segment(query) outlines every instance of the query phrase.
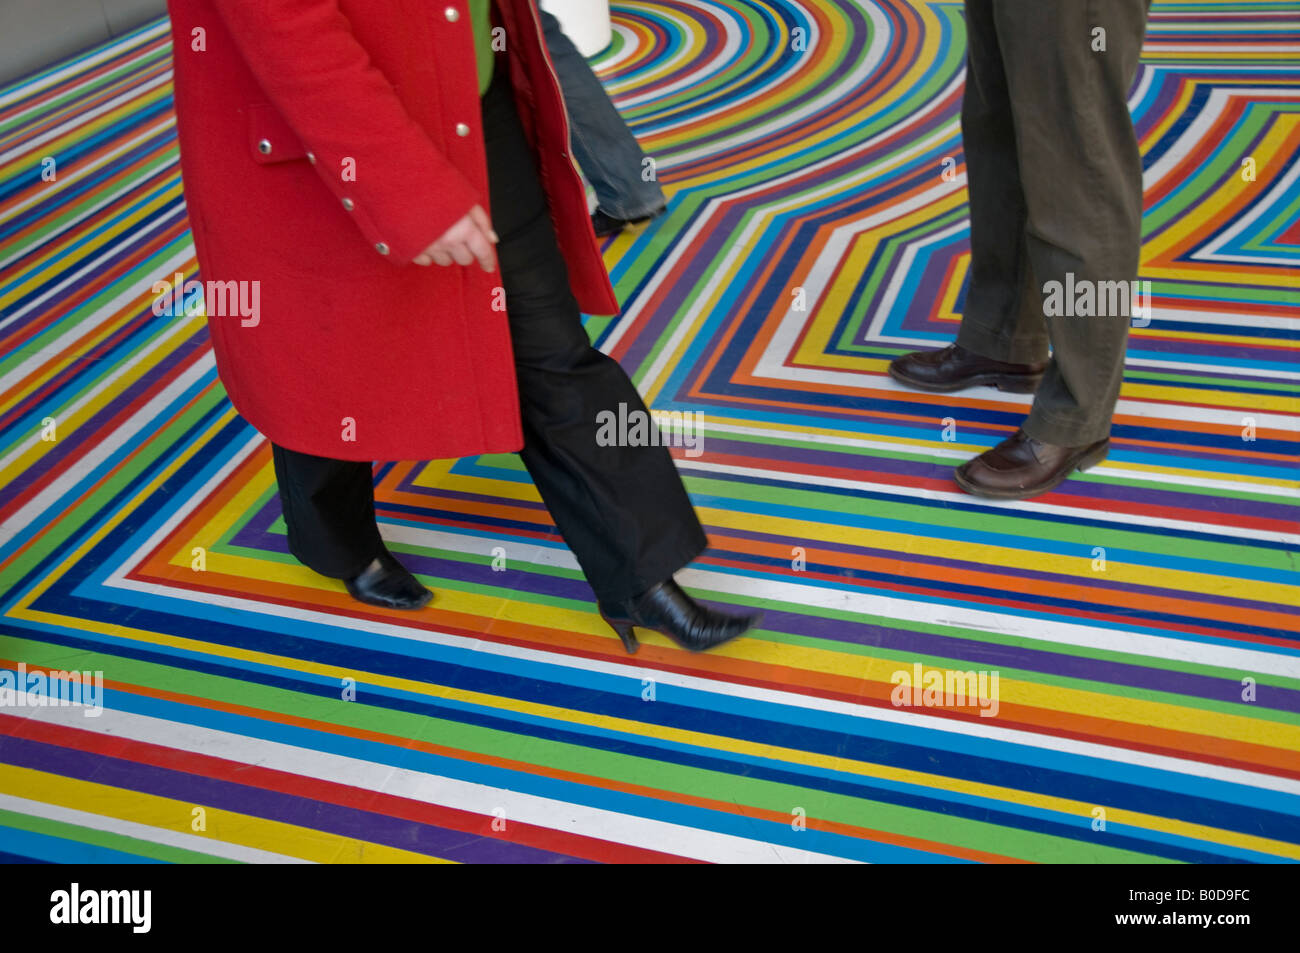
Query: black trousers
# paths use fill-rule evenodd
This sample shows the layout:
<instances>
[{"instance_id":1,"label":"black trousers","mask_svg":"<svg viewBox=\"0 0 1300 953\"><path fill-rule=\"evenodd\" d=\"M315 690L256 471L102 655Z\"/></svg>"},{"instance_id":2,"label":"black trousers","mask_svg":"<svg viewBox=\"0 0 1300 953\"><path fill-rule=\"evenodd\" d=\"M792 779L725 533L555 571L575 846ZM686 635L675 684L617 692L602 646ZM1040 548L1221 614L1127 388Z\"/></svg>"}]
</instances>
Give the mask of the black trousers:
<instances>
[{"instance_id":1,"label":"black trousers","mask_svg":"<svg viewBox=\"0 0 1300 953\"><path fill-rule=\"evenodd\" d=\"M631 381L616 361L591 346L572 292L533 157L516 112L505 65L500 63L482 103L494 229L499 237L497 252L514 350L525 443L520 455L558 528L601 602L616 602L635 596L669 577L702 552L708 543L668 451L664 446L601 446L596 439L600 412L647 410ZM309 568L336 579L355 575L384 549L375 521L372 465L313 456L273 446L273 459L292 553Z\"/></svg>"},{"instance_id":2,"label":"black trousers","mask_svg":"<svg viewBox=\"0 0 1300 953\"><path fill-rule=\"evenodd\" d=\"M957 343L975 353L1006 362L1031 363L1051 359L1024 429L1032 438L1066 447L1088 444L1107 436L1120 387L1130 318L1127 314L1103 316L1045 315L1045 284L1073 281L1133 283L1138 275L1143 190L1140 154L1126 99L1138 67L1150 0L966 0L968 67L962 111L962 133L967 164L971 222L971 274Z\"/></svg>"}]
</instances>

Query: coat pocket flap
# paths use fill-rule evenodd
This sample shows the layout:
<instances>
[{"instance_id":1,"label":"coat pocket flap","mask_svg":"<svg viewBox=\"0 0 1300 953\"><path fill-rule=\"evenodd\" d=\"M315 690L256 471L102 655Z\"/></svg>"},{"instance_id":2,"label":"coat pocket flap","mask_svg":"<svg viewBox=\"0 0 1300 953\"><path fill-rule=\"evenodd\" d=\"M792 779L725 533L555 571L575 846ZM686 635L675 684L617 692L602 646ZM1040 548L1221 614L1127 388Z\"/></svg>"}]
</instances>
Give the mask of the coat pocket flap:
<instances>
[{"instance_id":1,"label":"coat pocket flap","mask_svg":"<svg viewBox=\"0 0 1300 953\"><path fill-rule=\"evenodd\" d=\"M269 104L253 104L248 107L248 137L249 147L255 161L262 164L267 164L305 158L308 151L275 107Z\"/></svg>"}]
</instances>

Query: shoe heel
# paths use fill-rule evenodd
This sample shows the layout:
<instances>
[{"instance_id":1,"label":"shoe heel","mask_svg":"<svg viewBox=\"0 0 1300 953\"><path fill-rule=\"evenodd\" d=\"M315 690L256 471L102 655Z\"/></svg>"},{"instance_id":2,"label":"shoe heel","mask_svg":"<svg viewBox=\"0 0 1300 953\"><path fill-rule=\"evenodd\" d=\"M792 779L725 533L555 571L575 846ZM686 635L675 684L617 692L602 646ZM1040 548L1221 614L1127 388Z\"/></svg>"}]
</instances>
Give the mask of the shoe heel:
<instances>
[{"instance_id":1,"label":"shoe heel","mask_svg":"<svg viewBox=\"0 0 1300 953\"><path fill-rule=\"evenodd\" d=\"M1080 461L1077 465L1076 469L1081 472L1088 470L1100 464L1107 458L1109 451L1109 442Z\"/></svg>"},{"instance_id":2,"label":"shoe heel","mask_svg":"<svg viewBox=\"0 0 1300 953\"><path fill-rule=\"evenodd\" d=\"M999 390L1010 393L1035 393L1041 381L1042 375L1034 377L1014 376L1005 376L997 379L994 386Z\"/></svg>"},{"instance_id":3,"label":"shoe heel","mask_svg":"<svg viewBox=\"0 0 1300 953\"><path fill-rule=\"evenodd\" d=\"M633 630L633 625L629 622L614 621L603 615L601 616L620 638L625 649L628 654L636 654L639 645Z\"/></svg>"}]
</instances>

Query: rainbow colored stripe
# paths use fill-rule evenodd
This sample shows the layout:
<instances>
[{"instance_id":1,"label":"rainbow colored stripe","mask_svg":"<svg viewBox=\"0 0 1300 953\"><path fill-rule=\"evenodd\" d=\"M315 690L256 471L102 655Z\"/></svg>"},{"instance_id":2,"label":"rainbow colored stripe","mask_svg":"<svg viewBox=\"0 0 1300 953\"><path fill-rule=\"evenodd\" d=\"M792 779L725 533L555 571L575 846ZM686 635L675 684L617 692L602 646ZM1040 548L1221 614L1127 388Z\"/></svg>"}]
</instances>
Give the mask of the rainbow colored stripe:
<instances>
[{"instance_id":1,"label":"rainbow colored stripe","mask_svg":"<svg viewBox=\"0 0 1300 953\"><path fill-rule=\"evenodd\" d=\"M762 631L705 656L687 655L653 634L634 658L624 655L514 456L379 466L378 493L384 535L439 596L415 616L369 611L288 556L266 443L232 411L217 380L203 318L154 316L152 282L196 271L179 182L165 25L158 22L0 92L0 669L102 671L105 709L0 707L0 859L70 861L461 861L1272 862L1300 860L1300 642L1297 623L1300 281L1300 23L1290 2L1156 2L1132 107L1146 161L1145 278L1154 283L1155 321L1133 332L1110 460L1045 497L1022 504L988 503L957 493L949 469L1014 430L1030 398L981 389L944 397L903 391L884 372L893 354L949 340L960 314L969 256L958 111L965 49L961 3L902 0L619 2L614 44L597 64L660 171L672 212L605 250L625 312L588 328L630 370L655 409L704 412L704 454L675 453L713 544L681 581L717 603L766 609ZM897 707L893 678L916 670L998 673L997 716L968 705Z\"/></svg>"}]
</instances>

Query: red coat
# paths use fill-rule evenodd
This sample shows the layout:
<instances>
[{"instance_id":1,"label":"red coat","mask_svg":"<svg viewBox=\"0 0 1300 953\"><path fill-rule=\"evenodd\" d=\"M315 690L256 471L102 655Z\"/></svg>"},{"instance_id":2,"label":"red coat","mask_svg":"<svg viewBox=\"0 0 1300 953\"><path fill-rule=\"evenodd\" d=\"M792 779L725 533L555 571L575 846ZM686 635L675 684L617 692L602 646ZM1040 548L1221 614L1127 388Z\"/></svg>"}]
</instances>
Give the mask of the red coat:
<instances>
[{"instance_id":1,"label":"red coat","mask_svg":"<svg viewBox=\"0 0 1300 953\"><path fill-rule=\"evenodd\" d=\"M185 194L203 282L259 282L255 319L208 297L209 323L220 376L236 409L263 434L287 448L322 456L359 460L427 459L519 450L522 438L511 345L496 272L485 273L477 266L416 266L410 261L478 203L491 214L470 18L464 0L169 0L174 46L175 98ZM590 225L583 187L569 157L567 118L531 0L497 0L520 115L534 149L575 297L587 313L614 314L619 309Z\"/></svg>"}]
</instances>

